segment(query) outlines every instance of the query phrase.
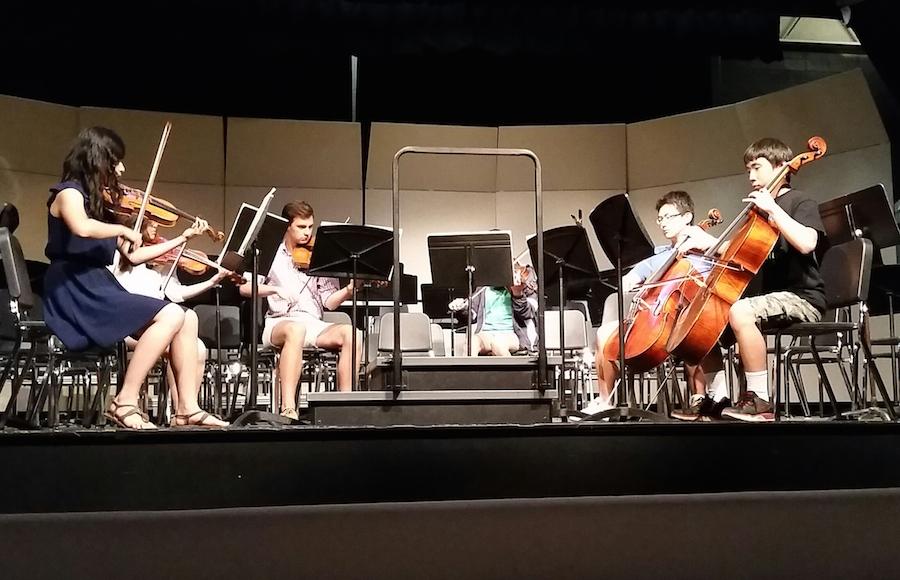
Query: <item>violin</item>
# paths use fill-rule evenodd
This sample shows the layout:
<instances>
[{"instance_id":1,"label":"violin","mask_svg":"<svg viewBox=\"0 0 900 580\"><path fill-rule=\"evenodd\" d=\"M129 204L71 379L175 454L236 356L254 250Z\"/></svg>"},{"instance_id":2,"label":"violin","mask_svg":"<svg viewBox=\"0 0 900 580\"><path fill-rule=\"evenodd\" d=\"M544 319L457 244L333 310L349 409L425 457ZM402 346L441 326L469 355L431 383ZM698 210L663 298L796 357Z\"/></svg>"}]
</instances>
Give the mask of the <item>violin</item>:
<instances>
[{"instance_id":1,"label":"violin","mask_svg":"<svg viewBox=\"0 0 900 580\"><path fill-rule=\"evenodd\" d=\"M209 270L209 266L199 260L209 261L208 256L201 251L186 249L182 252L177 247L162 255L149 261L149 264L155 266L165 266L170 265L177 259L177 267L183 271L195 275L203 275ZM156 236L153 240L147 241L145 245L154 245L167 242L168 240L161 236Z\"/></svg>"},{"instance_id":2,"label":"violin","mask_svg":"<svg viewBox=\"0 0 900 580\"><path fill-rule=\"evenodd\" d=\"M295 247L292 251L292 260L295 267L302 271L308 270L310 265L315 242L315 236L313 236L305 244ZM381 288L385 287L390 283L386 280L366 280L366 285L370 287Z\"/></svg>"},{"instance_id":3,"label":"violin","mask_svg":"<svg viewBox=\"0 0 900 580\"><path fill-rule=\"evenodd\" d=\"M705 258L718 262L707 275L702 285L697 285L692 295L683 300L678 318L667 344L669 352L691 364L696 364L712 350L727 326L731 307L742 295L752 279L760 269L776 244L780 233L764 214L751 201L717 240L715 244L703 254ZM766 187L775 197L787 182L788 177L803 166L824 156L827 148L825 140L815 135L807 143L809 151L799 154L781 168ZM717 259L720 248L724 249Z\"/></svg>"},{"instance_id":4,"label":"violin","mask_svg":"<svg viewBox=\"0 0 900 580\"><path fill-rule=\"evenodd\" d=\"M528 295L536 293L538 288L538 284L534 270L528 264L522 264L519 260L530 250L526 249L514 259L513 266L513 286L524 286L523 295ZM484 286L474 291L472 297L473 299L486 291L488 287ZM509 287L510 293L512 287Z\"/></svg>"},{"instance_id":5,"label":"violin","mask_svg":"<svg viewBox=\"0 0 900 580\"><path fill-rule=\"evenodd\" d=\"M513 286L525 285L525 293L529 294L537 292L537 281L534 270L526 264L520 261L529 251L527 247L526 249L514 258L513 265Z\"/></svg>"},{"instance_id":6,"label":"violin","mask_svg":"<svg viewBox=\"0 0 900 580\"><path fill-rule=\"evenodd\" d=\"M513 286L524 286L524 294L531 294L537 292L537 281L533 269L526 265L522 265L515 263L513 270Z\"/></svg>"},{"instance_id":7,"label":"violin","mask_svg":"<svg viewBox=\"0 0 900 580\"><path fill-rule=\"evenodd\" d=\"M661 364L670 355L666 347L677 317L679 306L693 287L687 282L695 276L700 277L689 260L674 253L639 287L623 325L625 363L635 372L645 372ZM605 360L615 360L619 358L620 344L619 331L614 331L609 337L602 350ZM711 208L706 219L696 224L705 231L723 221L719 209Z\"/></svg>"},{"instance_id":8,"label":"violin","mask_svg":"<svg viewBox=\"0 0 900 580\"><path fill-rule=\"evenodd\" d=\"M312 236L305 244L295 247L292 251L292 260L295 267L302 271L308 270L310 265L313 250L315 242L315 236Z\"/></svg>"},{"instance_id":9,"label":"violin","mask_svg":"<svg viewBox=\"0 0 900 580\"><path fill-rule=\"evenodd\" d=\"M181 210L166 200L151 195L146 206L146 217L163 227L174 227L179 217L192 221L196 221L197 217ZM116 204L111 210L118 215L128 217L136 214L140 209L145 194L142 190L119 184L120 195L107 197L111 200L115 199ZM224 232L208 228L205 232L215 241L222 241L225 236Z\"/></svg>"},{"instance_id":10,"label":"violin","mask_svg":"<svg viewBox=\"0 0 900 580\"><path fill-rule=\"evenodd\" d=\"M188 249L181 251L177 247L148 262L154 266L170 266L177 258L177 267L182 271L197 276L205 274L212 268L218 271L223 271L228 273L228 279L238 284L243 283L243 278L238 274L223 268L209 259L208 255L201 251ZM146 244L151 245L167 242L167 240L161 236L157 236Z\"/></svg>"}]
</instances>

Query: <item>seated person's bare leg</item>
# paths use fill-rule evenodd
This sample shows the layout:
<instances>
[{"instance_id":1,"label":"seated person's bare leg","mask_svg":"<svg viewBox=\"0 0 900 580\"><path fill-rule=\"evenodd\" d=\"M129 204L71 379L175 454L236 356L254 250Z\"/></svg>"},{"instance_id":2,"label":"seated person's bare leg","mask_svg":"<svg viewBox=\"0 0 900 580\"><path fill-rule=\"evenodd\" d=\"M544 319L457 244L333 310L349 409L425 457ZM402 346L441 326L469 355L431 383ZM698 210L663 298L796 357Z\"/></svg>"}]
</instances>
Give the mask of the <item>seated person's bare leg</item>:
<instances>
[{"instance_id":1,"label":"seated person's bare leg","mask_svg":"<svg viewBox=\"0 0 900 580\"><path fill-rule=\"evenodd\" d=\"M178 387L175 378L174 372L171 364L166 365L166 377L171 404L174 409L177 409L179 401ZM197 339L198 351L197 383L201 388L204 382L207 357L207 350L205 345L200 338ZM165 355L168 359L168 348Z\"/></svg>"},{"instance_id":2,"label":"seated person's bare leg","mask_svg":"<svg viewBox=\"0 0 900 580\"><path fill-rule=\"evenodd\" d=\"M356 333L357 337L356 341L357 347L354 357L352 353L353 330L350 324L332 324L324 329L319 335L316 341L316 346L328 350L339 350L339 355L337 371L337 387L339 391L346 392L351 390L353 373L358 371L361 360L363 346L362 341L362 334L358 329Z\"/></svg>"},{"instance_id":3,"label":"seated person's bare leg","mask_svg":"<svg viewBox=\"0 0 900 580\"><path fill-rule=\"evenodd\" d=\"M469 356L469 351L465 333L462 333L454 335L455 352L457 356ZM472 356L478 356L481 354L487 354L489 351L485 345L481 334L473 334L473 339Z\"/></svg>"},{"instance_id":4,"label":"seated person's bare leg","mask_svg":"<svg viewBox=\"0 0 900 580\"><path fill-rule=\"evenodd\" d=\"M484 333L480 333L474 336L475 343L473 350L474 353L479 356L486 355L490 355L493 353L494 345L494 341L492 335Z\"/></svg>"},{"instance_id":5,"label":"seated person's bare leg","mask_svg":"<svg viewBox=\"0 0 900 580\"><path fill-rule=\"evenodd\" d=\"M693 365L684 362L687 383L692 394L702 396L706 393L706 379L701 364Z\"/></svg>"},{"instance_id":6,"label":"seated person's bare leg","mask_svg":"<svg viewBox=\"0 0 900 580\"><path fill-rule=\"evenodd\" d=\"M595 355L595 361L597 369L599 396L606 401L610 400L615 381L618 375L617 365L612 361L606 359L603 353L604 347L612 334L618 329L618 321L612 321L600 326L597 331L597 349Z\"/></svg>"},{"instance_id":7,"label":"seated person's bare leg","mask_svg":"<svg viewBox=\"0 0 900 580\"><path fill-rule=\"evenodd\" d=\"M177 385L173 369L171 364L166 364L166 379L169 395L171 398L171 404L174 409L177 409L178 405L178 392Z\"/></svg>"},{"instance_id":8,"label":"seated person's bare leg","mask_svg":"<svg viewBox=\"0 0 900 580\"><path fill-rule=\"evenodd\" d=\"M512 352L518 351L520 346L518 339L514 333L502 333L493 337L490 354L497 356L511 356Z\"/></svg>"},{"instance_id":9,"label":"seated person's bare leg","mask_svg":"<svg viewBox=\"0 0 900 580\"><path fill-rule=\"evenodd\" d=\"M198 354L198 327L199 323L196 314L191 310L186 310L184 318L184 324L173 339L169 349L171 364L173 368L177 385L175 424L179 426L191 426L218 427L227 426L227 423L204 411L199 405L200 385L197 378L202 376L202 372L197 370L199 365Z\"/></svg>"},{"instance_id":10,"label":"seated person's bare leg","mask_svg":"<svg viewBox=\"0 0 900 580\"><path fill-rule=\"evenodd\" d=\"M303 350L306 333L306 329L302 322L294 321L284 321L279 323L272 329L271 340L272 345L280 350L279 365L278 371L281 389L281 411L292 418L296 418L296 408L297 390L303 363Z\"/></svg>"},{"instance_id":11,"label":"seated person's bare leg","mask_svg":"<svg viewBox=\"0 0 900 580\"><path fill-rule=\"evenodd\" d=\"M198 338L197 340L198 356L197 383L202 390L203 383L204 383L208 353L207 349L202 340ZM177 407L178 402L177 399L173 399L173 404Z\"/></svg>"},{"instance_id":12,"label":"seated person's bare leg","mask_svg":"<svg viewBox=\"0 0 900 580\"><path fill-rule=\"evenodd\" d=\"M691 391L688 407L682 410L677 410L672 413L673 417L684 420L697 420L703 416L717 418L721 418L721 412L729 403L727 382L723 369L723 362L720 348L716 346L699 364L695 365L685 363L686 379Z\"/></svg>"},{"instance_id":13,"label":"seated person's bare leg","mask_svg":"<svg viewBox=\"0 0 900 580\"><path fill-rule=\"evenodd\" d=\"M728 383L726 375L724 371L724 363L722 354L722 350L717 344L712 350L701 362L696 374L704 376L705 391L704 392L717 402L729 397Z\"/></svg>"}]
</instances>

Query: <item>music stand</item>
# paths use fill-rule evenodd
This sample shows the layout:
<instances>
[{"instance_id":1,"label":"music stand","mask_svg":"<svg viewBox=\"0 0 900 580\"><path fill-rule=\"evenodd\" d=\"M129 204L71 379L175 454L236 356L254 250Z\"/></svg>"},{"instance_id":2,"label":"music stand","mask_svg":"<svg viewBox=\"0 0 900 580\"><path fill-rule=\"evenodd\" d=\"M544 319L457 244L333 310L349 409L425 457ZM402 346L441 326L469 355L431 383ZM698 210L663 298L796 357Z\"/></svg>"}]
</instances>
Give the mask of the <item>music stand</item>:
<instances>
[{"instance_id":1,"label":"music stand","mask_svg":"<svg viewBox=\"0 0 900 580\"><path fill-rule=\"evenodd\" d=\"M507 287L513 285L511 238L511 231L491 231L448 234L432 234L427 237L427 242L432 273L432 281L435 286L454 289L467 289L468 309L470 310L475 287ZM472 319L471 313L467 318L467 346L468 356L473 356Z\"/></svg>"},{"instance_id":2,"label":"music stand","mask_svg":"<svg viewBox=\"0 0 900 580\"><path fill-rule=\"evenodd\" d=\"M385 303L393 301L393 286L398 278L401 287L400 292L400 303L405 305L418 303L418 287L417 276L413 274L407 274L404 270L404 265L401 261L399 268L399 272L392 272L391 277L386 286L382 285L363 285L364 296L361 302L383 302ZM349 277L343 276L339 278L342 285L347 285L350 281ZM362 329L364 325L360 323L357 328Z\"/></svg>"},{"instance_id":3,"label":"music stand","mask_svg":"<svg viewBox=\"0 0 900 580\"><path fill-rule=\"evenodd\" d=\"M347 224L327 224L319 226L308 272L309 276L332 277L349 277L353 280L390 280L393 267L393 230L378 227ZM352 332L351 345L352 367L356 367L357 338L356 334L358 289L354 281L352 285ZM359 370L357 366L351 375L352 383L351 390L357 390Z\"/></svg>"},{"instance_id":4,"label":"music stand","mask_svg":"<svg viewBox=\"0 0 900 580\"><path fill-rule=\"evenodd\" d=\"M392 271L391 279L387 281L387 285L372 285L367 283L362 286L363 297L359 300L361 305L377 306L390 306L386 303L392 302L393 286L397 277ZM417 293L417 276L409 274L402 273L402 262L401 265L401 276L400 305L407 305L419 303ZM341 286L349 284L351 280L349 276L343 276L339 278ZM362 331L365 324L361 320L356 326ZM342 304L342 308L349 309L350 305Z\"/></svg>"},{"instance_id":5,"label":"music stand","mask_svg":"<svg viewBox=\"0 0 900 580\"><path fill-rule=\"evenodd\" d=\"M591 213L589 218L602 249L615 266L620 329L625 320L624 297L622 282L624 269L631 266L653 254L654 247L632 207L627 193L622 193L603 200ZM665 419L661 415L629 406L627 392L625 386L626 375L625 360L625 332L619 331L619 380L617 390L617 407L588 417L591 420L599 420L607 417L622 420L633 418L660 420ZM598 350L603 347L598 344Z\"/></svg>"},{"instance_id":6,"label":"music stand","mask_svg":"<svg viewBox=\"0 0 900 580\"><path fill-rule=\"evenodd\" d=\"M588 280L599 279L599 271L585 230L580 224L554 228L543 232L544 274L545 284L557 280L560 309L559 338L560 354L564 367L565 361L565 316L566 290L568 285ZM530 236L526 241L533 264L538 262L537 236ZM564 420L567 415L567 406L565 400L565 389L562 387L560 394L560 415ZM564 371L560 376L565 377ZM542 341L547 337L540 337Z\"/></svg>"},{"instance_id":7,"label":"music stand","mask_svg":"<svg viewBox=\"0 0 900 580\"><path fill-rule=\"evenodd\" d=\"M245 203L240 208L230 231L223 252L219 255L218 264L225 268L240 274L251 271L251 310L250 379L249 392L245 402L245 410L254 410L257 403L258 388L257 355L259 338L258 333L259 322L258 317L259 304L258 285L258 276L261 269L269 271L279 245L283 242L284 233L288 224L287 220L281 217L267 212L274 196L274 186L264 197L258 208Z\"/></svg>"},{"instance_id":8,"label":"music stand","mask_svg":"<svg viewBox=\"0 0 900 580\"><path fill-rule=\"evenodd\" d=\"M356 328L363 331L363 361L362 368L366 369L369 367L370 311L373 302L388 302L393 303L393 285L399 274L400 286L400 303L404 305L417 303L417 276L404 273L404 265L401 261L398 271L392 272L391 278L386 286L374 286L368 283L363 285L362 292L363 318L356 323ZM342 277L338 279L342 287L347 285L352 280L348 277ZM342 303L341 310L346 311L349 307L352 311L352 301L351 306L347 307Z\"/></svg>"},{"instance_id":9,"label":"music stand","mask_svg":"<svg viewBox=\"0 0 900 580\"><path fill-rule=\"evenodd\" d=\"M432 284L421 284L422 310L432 321L437 323L443 327L443 325L449 323L452 337L455 331L457 320L457 313L449 309L448 305L456 298L465 298L465 293L460 289L439 287ZM451 356L455 356L455 348L454 341L451 341Z\"/></svg>"},{"instance_id":10,"label":"music stand","mask_svg":"<svg viewBox=\"0 0 900 580\"><path fill-rule=\"evenodd\" d=\"M894 217L893 208L881 183L862 190L839 197L820 204L819 211L829 243L837 244L861 238L867 238L872 242L876 256L880 257L880 249L900 245L900 231ZM876 386L886 405L886 409L882 410L875 407L852 411L844 416L855 416L886 413L890 420L896 420L896 413L881 376L875 364L871 351L871 339L868 325L871 314L865 303L860 309L860 342L870 367L871 376L875 378ZM896 363L892 356L892 367L896 369ZM893 326L893 316L891 316L891 326Z\"/></svg>"}]
</instances>

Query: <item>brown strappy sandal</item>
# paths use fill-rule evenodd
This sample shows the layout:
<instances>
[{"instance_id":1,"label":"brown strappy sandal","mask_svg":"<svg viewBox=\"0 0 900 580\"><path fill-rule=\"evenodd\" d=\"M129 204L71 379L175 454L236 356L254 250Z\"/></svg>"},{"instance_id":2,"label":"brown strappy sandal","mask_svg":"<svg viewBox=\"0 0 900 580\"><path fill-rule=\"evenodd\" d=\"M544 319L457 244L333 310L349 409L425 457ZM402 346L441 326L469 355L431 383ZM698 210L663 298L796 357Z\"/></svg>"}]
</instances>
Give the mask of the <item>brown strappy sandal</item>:
<instances>
[{"instance_id":1,"label":"brown strappy sandal","mask_svg":"<svg viewBox=\"0 0 900 580\"><path fill-rule=\"evenodd\" d=\"M132 430L150 430L158 428L153 423L149 421L149 417L144 413L135 405L129 405L120 404L113 400L108 409L104 412L104 416L119 427ZM138 426L128 424L125 420L133 415L138 415L143 422ZM127 412L121 413L122 410Z\"/></svg>"},{"instance_id":2,"label":"brown strappy sandal","mask_svg":"<svg viewBox=\"0 0 900 580\"><path fill-rule=\"evenodd\" d=\"M171 426L176 428L185 427L220 428L226 427L228 425L219 425L206 423L206 419L213 418L222 422L223 420L219 417L201 409L192 413L184 415L174 415L172 424Z\"/></svg>"}]
</instances>

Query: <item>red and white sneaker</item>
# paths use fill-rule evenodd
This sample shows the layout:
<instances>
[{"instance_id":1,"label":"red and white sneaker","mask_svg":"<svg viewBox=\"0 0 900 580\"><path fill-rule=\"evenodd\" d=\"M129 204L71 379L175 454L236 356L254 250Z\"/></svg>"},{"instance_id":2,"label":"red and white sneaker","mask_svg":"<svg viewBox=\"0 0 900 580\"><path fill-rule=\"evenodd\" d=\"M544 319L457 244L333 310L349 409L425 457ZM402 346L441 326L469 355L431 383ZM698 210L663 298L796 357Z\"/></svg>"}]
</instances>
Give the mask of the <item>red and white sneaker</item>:
<instances>
[{"instance_id":1,"label":"red and white sneaker","mask_svg":"<svg viewBox=\"0 0 900 580\"><path fill-rule=\"evenodd\" d=\"M774 409L770 402L760 398L753 392L748 391L742 394L740 398L736 401L735 405L727 408L722 411L722 417L749 422L774 422Z\"/></svg>"}]
</instances>

